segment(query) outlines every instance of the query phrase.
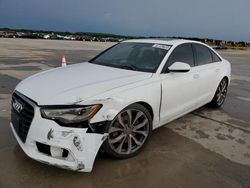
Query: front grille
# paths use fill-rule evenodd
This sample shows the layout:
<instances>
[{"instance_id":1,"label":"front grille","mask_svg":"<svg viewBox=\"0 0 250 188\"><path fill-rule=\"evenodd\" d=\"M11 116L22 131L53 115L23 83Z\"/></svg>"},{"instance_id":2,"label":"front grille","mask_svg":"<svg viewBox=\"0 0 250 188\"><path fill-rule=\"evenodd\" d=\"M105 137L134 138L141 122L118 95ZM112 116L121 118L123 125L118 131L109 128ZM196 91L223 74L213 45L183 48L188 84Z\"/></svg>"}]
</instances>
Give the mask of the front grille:
<instances>
[{"instance_id":1,"label":"front grille","mask_svg":"<svg viewBox=\"0 0 250 188\"><path fill-rule=\"evenodd\" d=\"M21 94L15 92L12 96L11 115L11 120L15 130L21 140L25 143L30 126L34 116L34 110L33 106L30 103L26 102L30 99L28 99L24 96Z\"/></svg>"}]
</instances>

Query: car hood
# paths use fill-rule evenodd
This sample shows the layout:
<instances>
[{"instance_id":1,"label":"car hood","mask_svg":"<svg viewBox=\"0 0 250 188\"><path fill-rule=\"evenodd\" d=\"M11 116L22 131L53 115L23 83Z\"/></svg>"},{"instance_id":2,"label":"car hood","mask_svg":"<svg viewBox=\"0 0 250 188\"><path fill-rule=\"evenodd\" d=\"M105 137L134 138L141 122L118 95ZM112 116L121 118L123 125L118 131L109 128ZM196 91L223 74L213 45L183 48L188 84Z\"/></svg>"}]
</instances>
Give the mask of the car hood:
<instances>
[{"instance_id":1,"label":"car hood","mask_svg":"<svg viewBox=\"0 0 250 188\"><path fill-rule=\"evenodd\" d=\"M15 90L23 94L34 101L39 105L54 105L73 104L78 102L83 101L89 98L126 85L141 81L151 77L153 73L147 73L135 71L116 68L98 65L86 62L87 63L81 63L58 68L39 73L32 76L26 79L19 83Z\"/></svg>"}]
</instances>

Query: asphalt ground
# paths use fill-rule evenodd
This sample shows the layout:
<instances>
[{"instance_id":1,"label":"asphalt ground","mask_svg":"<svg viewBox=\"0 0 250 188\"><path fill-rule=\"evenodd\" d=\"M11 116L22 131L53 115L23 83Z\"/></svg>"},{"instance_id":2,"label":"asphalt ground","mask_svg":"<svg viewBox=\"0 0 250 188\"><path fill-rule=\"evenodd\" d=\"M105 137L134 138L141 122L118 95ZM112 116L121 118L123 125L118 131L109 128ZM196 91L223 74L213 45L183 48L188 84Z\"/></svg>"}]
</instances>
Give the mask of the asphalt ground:
<instances>
[{"instance_id":1,"label":"asphalt ground","mask_svg":"<svg viewBox=\"0 0 250 188\"><path fill-rule=\"evenodd\" d=\"M87 61L101 51L112 45L112 43L103 43L72 41L35 40L17 39L6 39L0 38L0 188L11 187L84 187L90 188L97 187L140 187L250 187L250 50L234 50L218 51L221 55L232 63L232 79L225 104L219 109L212 109L205 106L154 131L150 141L144 151L134 158L123 160L117 160L98 154L92 173L81 173L65 170L39 163L27 157L18 145L9 127L11 93L17 84L23 79L38 72L60 66L62 55L65 55L69 64Z\"/></svg>"}]
</instances>

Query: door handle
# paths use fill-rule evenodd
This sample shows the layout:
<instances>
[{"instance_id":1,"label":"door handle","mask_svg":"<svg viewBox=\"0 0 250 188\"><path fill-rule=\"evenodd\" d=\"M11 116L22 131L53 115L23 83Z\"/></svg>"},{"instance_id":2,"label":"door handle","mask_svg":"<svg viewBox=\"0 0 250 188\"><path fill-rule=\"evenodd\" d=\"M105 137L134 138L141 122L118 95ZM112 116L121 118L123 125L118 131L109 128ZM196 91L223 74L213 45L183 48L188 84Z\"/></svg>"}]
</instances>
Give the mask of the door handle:
<instances>
[{"instance_id":1,"label":"door handle","mask_svg":"<svg viewBox=\"0 0 250 188\"><path fill-rule=\"evenodd\" d=\"M217 70L216 68L216 73L219 73L220 71L219 67Z\"/></svg>"},{"instance_id":2,"label":"door handle","mask_svg":"<svg viewBox=\"0 0 250 188\"><path fill-rule=\"evenodd\" d=\"M194 79L198 79L200 77L199 74L194 74L193 77Z\"/></svg>"}]
</instances>

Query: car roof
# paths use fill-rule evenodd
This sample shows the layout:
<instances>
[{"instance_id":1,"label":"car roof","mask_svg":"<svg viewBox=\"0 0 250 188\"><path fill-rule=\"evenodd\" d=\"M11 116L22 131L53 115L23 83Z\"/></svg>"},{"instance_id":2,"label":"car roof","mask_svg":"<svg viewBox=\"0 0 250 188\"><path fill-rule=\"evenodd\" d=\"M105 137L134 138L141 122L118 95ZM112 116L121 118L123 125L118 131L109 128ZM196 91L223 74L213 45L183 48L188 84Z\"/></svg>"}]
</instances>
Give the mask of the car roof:
<instances>
[{"instance_id":1,"label":"car roof","mask_svg":"<svg viewBox=\"0 0 250 188\"><path fill-rule=\"evenodd\" d=\"M122 41L125 42L139 43L143 43L162 44L169 45L173 46L185 43L190 43L188 42L197 43L203 44L203 43L191 40L182 39L166 38L152 38L148 39L134 39Z\"/></svg>"}]
</instances>

